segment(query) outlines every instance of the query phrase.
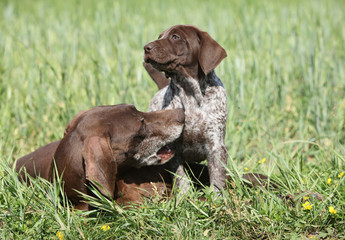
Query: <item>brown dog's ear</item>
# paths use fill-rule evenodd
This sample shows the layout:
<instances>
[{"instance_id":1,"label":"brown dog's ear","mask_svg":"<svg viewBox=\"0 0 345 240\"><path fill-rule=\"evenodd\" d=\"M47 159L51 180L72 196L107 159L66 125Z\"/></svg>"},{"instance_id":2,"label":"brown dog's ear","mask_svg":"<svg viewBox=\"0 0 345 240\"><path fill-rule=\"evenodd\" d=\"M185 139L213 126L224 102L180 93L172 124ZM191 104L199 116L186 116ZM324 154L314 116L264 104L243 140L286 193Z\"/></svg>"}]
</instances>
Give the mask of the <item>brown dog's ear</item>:
<instances>
[{"instance_id":1,"label":"brown dog's ear","mask_svg":"<svg viewBox=\"0 0 345 240\"><path fill-rule=\"evenodd\" d=\"M169 84L170 80L167 78L166 78L164 74L153 67L150 63L145 63L144 61L143 65L148 73L152 79L156 84L158 86L159 90L163 88Z\"/></svg>"},{"instance_id":2,"label":"brown dog's ear","mask_svg":"<svg viewBox=\"0 0 345 240\"><path fill-rule=\"evenodd\" d=\"M212 70L214 70L221 61L227 56L226 52L223 47L222 47L206 32L199 32L198 34L201 41L200 44L199 58L198 56L199 63L205 75L209 74Z\"/></svg>"},{"instance_id":3,"label":"brown dog's ear","mask_svg":"<svg viewBox=\"0 0 345 240\"><path fill-rule=\"evenodd\" d=\"M117 172L117 167L116 160L113 155L112 151L108 142L106 138L97 136L93 136L88 138L84 142L84 147L82 153L85 165L85 171L86 179L91 182L95 181L101 185L104 189L99 189L101 193L106 196L110 196L114 199L115 184Z\"/></svg>"}]
</instances>

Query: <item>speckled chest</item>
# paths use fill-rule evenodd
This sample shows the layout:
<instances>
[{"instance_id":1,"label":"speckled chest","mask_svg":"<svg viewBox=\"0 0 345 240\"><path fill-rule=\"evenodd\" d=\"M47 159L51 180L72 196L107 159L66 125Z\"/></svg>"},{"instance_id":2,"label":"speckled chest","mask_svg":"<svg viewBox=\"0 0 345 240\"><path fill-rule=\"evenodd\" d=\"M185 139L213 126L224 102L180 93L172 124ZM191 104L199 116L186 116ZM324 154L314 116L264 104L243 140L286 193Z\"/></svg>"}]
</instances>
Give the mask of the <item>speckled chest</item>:
<instances>
[{"instance_id":1,"label":"speckled chest","mask_svg":"<svg viewBox=\"0 0 345 240\"><path fill-rule=\"evenodd\" d=\"M185 126L183 134L183 153L185 159L190 159L190 161L201 161L205 159L210 151L213 143L220 141L224 141L225 129L227 118L226 93L224 87L220 84L207 87L204 90L201 98L198 102L194 95L188 92L182 87L174 85L175 89L170 86L158 92L152 101L149 110L158 110L162 108L169 109L184 108L185 112Z\"/></svg>"}]
</instances>

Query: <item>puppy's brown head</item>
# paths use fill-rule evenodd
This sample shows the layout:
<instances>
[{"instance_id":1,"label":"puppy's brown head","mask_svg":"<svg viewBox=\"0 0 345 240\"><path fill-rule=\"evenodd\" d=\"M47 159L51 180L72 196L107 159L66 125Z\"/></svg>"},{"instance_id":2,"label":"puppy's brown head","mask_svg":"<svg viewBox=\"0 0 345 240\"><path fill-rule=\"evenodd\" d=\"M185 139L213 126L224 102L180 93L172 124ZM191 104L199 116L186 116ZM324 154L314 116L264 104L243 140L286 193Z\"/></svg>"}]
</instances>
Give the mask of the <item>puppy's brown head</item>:
<instances>
[{"instance_id":1,"label":"puppy's brown head","mask_svg":"<svg viewBox=\"0 0 345 240\"><path fill-rule=\"evenodd\" d=\"M144 46L144 61L151 64L158 70L166 72L167 74L179 72L190 77L197 79L202 75L206 75L212 71L227 55L224 49L213 39L210 36L207 32L202 31L196 27L189 25L176 25L166 30L160 34L158 40L153 41Z\"/></svg>"}]
</instances>

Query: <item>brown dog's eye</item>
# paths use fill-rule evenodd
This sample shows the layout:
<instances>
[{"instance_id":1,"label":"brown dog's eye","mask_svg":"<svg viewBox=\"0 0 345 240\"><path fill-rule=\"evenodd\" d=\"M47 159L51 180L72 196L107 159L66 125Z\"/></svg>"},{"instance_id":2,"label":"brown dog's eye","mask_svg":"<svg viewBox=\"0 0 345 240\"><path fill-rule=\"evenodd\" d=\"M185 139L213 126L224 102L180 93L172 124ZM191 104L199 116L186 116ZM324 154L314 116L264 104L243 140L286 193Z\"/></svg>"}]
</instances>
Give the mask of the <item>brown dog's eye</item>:
<instances>
[{"instance_id":1,"label":"brown dog's eye","mask_svg":"<svg viewBox=\"0 0 345 240\"><path fill-rule=\"evenodd\" d=\"M177 40L181 38L177 35L175 34L174 34L172 35L172 39Z\"/></svg>"}]
</instances>

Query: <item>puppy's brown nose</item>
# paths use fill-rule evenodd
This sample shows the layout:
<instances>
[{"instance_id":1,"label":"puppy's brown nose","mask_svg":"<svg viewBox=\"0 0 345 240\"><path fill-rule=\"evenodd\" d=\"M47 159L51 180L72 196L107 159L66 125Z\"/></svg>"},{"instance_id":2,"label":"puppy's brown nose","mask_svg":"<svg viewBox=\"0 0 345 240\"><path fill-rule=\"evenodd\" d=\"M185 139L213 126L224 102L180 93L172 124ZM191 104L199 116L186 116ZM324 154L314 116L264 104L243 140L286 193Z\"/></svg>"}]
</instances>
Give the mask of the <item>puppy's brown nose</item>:
<instances>
[{"instance_id":1,"label":"puppy's brown nose","mask_svg":"<svg viewBox=\"0 0 345 240\"><path fill-rule=\"evenodd\" d=\"M145 53L146 53L150 52L153 48L153 44L151 43L149 43L145 45L144 48Z\"/></svg>"}]
</instances>

